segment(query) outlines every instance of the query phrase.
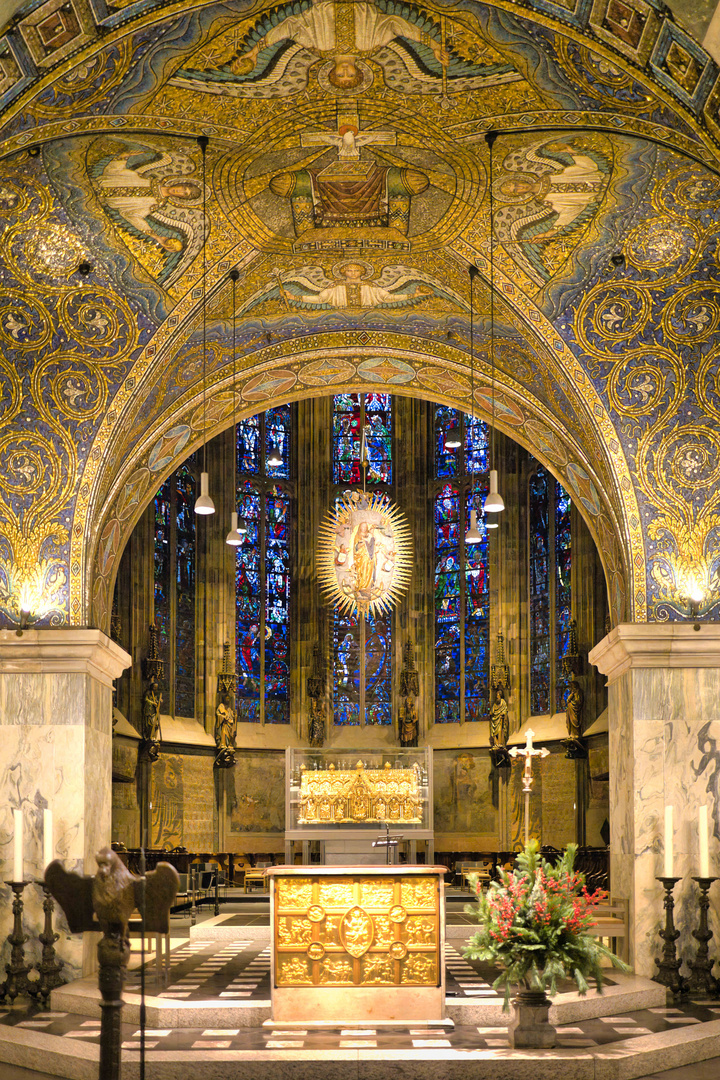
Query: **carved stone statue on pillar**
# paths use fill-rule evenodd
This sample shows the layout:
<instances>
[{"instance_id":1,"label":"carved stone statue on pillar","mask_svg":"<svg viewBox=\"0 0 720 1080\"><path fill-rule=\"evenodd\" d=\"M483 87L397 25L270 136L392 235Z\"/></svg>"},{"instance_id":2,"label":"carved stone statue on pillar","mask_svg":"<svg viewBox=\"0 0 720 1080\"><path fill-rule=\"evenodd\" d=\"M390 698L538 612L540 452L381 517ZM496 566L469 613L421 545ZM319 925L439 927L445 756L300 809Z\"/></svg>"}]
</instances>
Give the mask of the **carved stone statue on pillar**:
<instances>
[{"instance_id":1,"label":"carved stone statue on pillar","mask_svg":"<svg viewBox=\"0 0 720 1080\"><path fill-rule=\"evenodd\" d=\"M588 755L582 737L584 700L584 694L580 685L576 679L572 679L565 694L565 706L568 737L564 742L567 758L584 758Z\"/></svg>"},{"instance_id":2,"label":"carved stone statue on pillar","mask_svg":"<svg viewBox=\"0 0 720 1080\"><path fill-rule=\"evenodd\" d=\"M492 764L497 768L509 768L511 764L507 744L509 733L509 712L507 700L510 689L510 670L505 658L504 636L501 630L497 636L497 660L491 665L490 684L491 688L490 701L490 753Z\"/></svg>"},{"instance_id":3,"label":"carved stone statue on pillar","mask_svg":"<svg viewBox=\"0 0 720 1080\"><path fill-rule=\"evenodd\" d=\"M414 659L414 649L411 639L407 638L404 649L403 665L400 675L400 692L402 699L400 723L400 742L403 747L417 747L418 743L419 726L417 705L415 700L419 694L419 678Z\"/></svg>"},{"instance_id":4,"label":"carved stone statue on pillar","mask_svg":"<svg viewBox=\"0 0 720 1080\"><path fill-rule=\"evenodd\" d=\"M160 684L164 671L164 662L159 655L158 646L158 631L155 624L150 624L149 629L149 645L148 654L144 662L144 677L147 684L142 697L141 737L140 753L150 761L155 761L159 757L161 736L160 711L163 699L160 690Z\"/></svg>"},{"instance_id":5,"label":"carved stone statue on pillar","mask_svg":"<svg viewBox=\"0 0 720 1080\"><path fill-rule=\"evenodd\" d=\"M217 678L217 691L219 698L215 714L215 727L214 734L217 751L214 766L220 768L231 768L235 763L237 720L234 704L236 689L236 675L230 661L230 641L225 641L223 651L223 664Z\"/></svg>"},{"instance_id":6,"label":"carved stone statue on pillar","mask_svg":"<svg viewBox=\"0 0 720 1080\"><path fill-rule=\"evenodd\" d=\"M325 709L324 705L325 683L325 675L323 669L320 642L315 642L313 649L313 663L311 673L307 680L308 708L308 739L311 746L316 747L322 747L325 739Z\"/></svg>"}]
</instances>

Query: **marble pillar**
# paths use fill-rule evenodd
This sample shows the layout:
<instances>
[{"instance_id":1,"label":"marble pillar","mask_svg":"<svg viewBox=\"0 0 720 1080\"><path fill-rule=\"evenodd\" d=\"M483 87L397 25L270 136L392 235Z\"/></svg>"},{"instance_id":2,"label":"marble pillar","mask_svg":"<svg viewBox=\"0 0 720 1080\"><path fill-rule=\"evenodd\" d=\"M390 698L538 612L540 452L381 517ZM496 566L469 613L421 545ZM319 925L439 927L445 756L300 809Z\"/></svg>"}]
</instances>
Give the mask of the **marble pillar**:
<instances>
[{"instance_id":1,"label":"marble pillar","mask_svg":"<svg viewBox=\"0 0 720 1080\"><path fill-rule=\"evenodd\" d=\"M697 890L690 876L699 874L698 845L698 806L708 804L710 824L710 874L720 874L720 623L618 624L589 654L589 660L607 677L609 719L611 894L629 899L631 959L638 975L654 976L662 943L656 934L663 919L662 888L655 878L663 873L665 805L674 807L674 874L682 878L675 890L678 955L686 962L693 957L696 944L689 934L697 924ZM711 896L712 954L720 949L717 883Z\"/></svg>"},{"instance_id":2,"label":"marble pillar","mask_svg":"<svg viewBox=\"0 0 720 1080\"><path fill-rule=\"evenodd\" d=\"M96 852L111 839L112 683L131 662L131 657L101 631L90 629L28 629L19 636L12 629L0 632L0 883L13 877L13 809L22 809L24 826L24 880L32 882L25 890L25 930L31 937L25 953L34 960L42 950L37 940L43 925L42 890L34 882L43 879L43 809L51 808L54 820L54 851L68 869L94 874ZM55 949L66 964L65 973L69 979L92 970L96 961L90 935L69 935L64 919L58 915L56 929L62 935ZM10 904L0 905L0 940L8 952L6 938L10 928ZM10 891L1 883L6 902ZM2 952L0 965L8 959Z\"/></svg>"}]
</instances>

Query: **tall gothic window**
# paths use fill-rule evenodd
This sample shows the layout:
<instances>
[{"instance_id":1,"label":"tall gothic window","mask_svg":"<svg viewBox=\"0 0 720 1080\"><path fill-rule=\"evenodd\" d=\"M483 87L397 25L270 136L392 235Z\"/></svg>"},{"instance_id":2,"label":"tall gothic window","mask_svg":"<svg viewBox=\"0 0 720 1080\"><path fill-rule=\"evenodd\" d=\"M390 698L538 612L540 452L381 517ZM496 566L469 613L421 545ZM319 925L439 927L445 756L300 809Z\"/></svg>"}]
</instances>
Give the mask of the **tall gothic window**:
<instances>
[{"instance_id":1,"label":"tall gothic window","mask_svg":"<svg viewBox=\"0 0 720 1080\"><path fill-rule=\"evenodd\" d=\"M532 716L563 710L567 678L563 673L562 659L568 649L571 617L571 501L566 491L543 467L539 467L529 479L529 604L530 632L530 708Z\"/></svg>"},{"instance_id":2,"label":"tall gothic window","mask_svg":"<svg viewBox=\"0 0 720 1080\"><path fill-rule=\"evenodd\" d=\"M392 724L391 699L392 684L391 649L391 613L361 616L336 613L334 620L334 722L339 725ZM340 394L334 398L332 448L334 482L340 490L363 483L362 444L364 431L367 460L367 484L377 490L392 482L392 398L386 394Z\"/></svg>"},{"instance_id":3,"label":"tall gothic window","mask_svg":"<svg viewBox=\"0 0 720 1080\"><path fill-rule=\"evenodd\" d=\"M171 714L191 717L195 716L195 594L196 564L194 503L195 499L195 461L193 456L177 469L163 484L154 501L155 534L154 543L154 617L158 629L160 655L165 662L162 689L164 710Z\"/></svg>"},{"instance_id":4,"label":"tall gothic window","mask_svg":"<svg viewBox=\"0 0 720 1080\"><path fill-rule=\"evenodd\" d=\"M465 538L472 508L471 477L475 473L474 505L479 511L487 489L488 449L488 425L457 410L442 406L435 409L435 479L440 481L434 497L435 675L435 721L439 723L475 721L486 715L488 707L488 657L489 615L488 542L482 514L478 512L478 525L483 539L476 545L466 545ZM449 430L457 432L461 445L456 449L446 448L446 437Z\"/></svg>"},{"instance_id":5,"label":"tall gothic window","mask_svg":"<svg viewBox=\"0 0 720 1080\"><path fill-rule=\"evenodd\" d=\"M291 437L291 406L284 405L238 423L237 453L237 510L248 526L242 544L236 548L236 624L237 716L239 722L266 723L290 723L289 675L290 545L289 531L292 503L290 447ZM266 459L271 448L277 449L282 460L281 465L269 466Z\"/></svg>"}]
</instances>

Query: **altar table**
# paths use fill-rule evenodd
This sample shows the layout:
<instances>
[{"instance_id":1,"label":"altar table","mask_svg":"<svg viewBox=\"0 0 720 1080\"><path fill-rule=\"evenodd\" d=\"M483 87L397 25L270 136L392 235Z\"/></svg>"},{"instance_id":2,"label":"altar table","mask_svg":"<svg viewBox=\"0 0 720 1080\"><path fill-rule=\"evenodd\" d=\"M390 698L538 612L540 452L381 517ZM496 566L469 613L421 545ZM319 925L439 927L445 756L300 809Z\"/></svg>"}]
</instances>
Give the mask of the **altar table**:
<instances>
[{"instance_id":1,"label":"altar table","mask_svg":"<svg viewBox=\"0 0 720 1080\"><path fill-rule=\"evenodd\" d=\"M271 988L273 1021L311 1023L378 1023L439 1022L444 1018L445 980L443 959L444 929L444 889L442 883L445 866L366 866L270 867L266 871L271 883Z\"/></svg>"}]
</instances>

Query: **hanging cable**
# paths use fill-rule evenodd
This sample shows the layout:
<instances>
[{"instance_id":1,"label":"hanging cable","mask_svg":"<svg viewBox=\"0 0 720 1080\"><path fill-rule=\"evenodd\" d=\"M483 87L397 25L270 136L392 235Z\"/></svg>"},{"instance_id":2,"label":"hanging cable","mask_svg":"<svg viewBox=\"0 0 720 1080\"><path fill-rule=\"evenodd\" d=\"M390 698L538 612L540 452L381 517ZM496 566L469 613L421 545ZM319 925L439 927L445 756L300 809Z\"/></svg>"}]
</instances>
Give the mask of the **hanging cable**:
<instances>
[{"instance_id":1,"label":"hanging cable","mask_svg":"<svg viewBox=\"0 0 720 1080\"><path fill-rule=\"evenodd\" d=\"M203 229L202 264L203 281L202 296L202 322L203 356L202 372L203 384L203 451L201 477L201 491L200 496L195 503L194 510L196 514L206 515L213 514L215 510L214 504L209 494L209 488L207 468L207 410L206 406L207 360L207 255L206 251L208 231L207 214L206 153L209 140L207 136L202 135L196 138L202 154L202 193Z\"/></svg>"},{"instance_id":2,"label":"hanging cable","mask_svg":"<svg viewBox=\"0 0 720 1080\"><path fill-rule=\"evenodd\" d=\"M495 461L495 424L496 420L495 401L495 338L494 315L494 193L493 148L497 135L496 131L488 131L485 136L489 151L489 250L490 272L490 349L491 371L491 431L489 492L485 500L484 507L485 514L499 512L505 509L503 500L498 491L498 476Z\"/></svg>"},{"instance_id":3,"label":"hanging cable","mask_svg":"<svg viewBox=\"0 0 720 1080\"><path fill-rule=\"evenodd\" d=\"M234 427L233 454L233 509L231 517L231 528L226 538L226 544L235 547L242 545L242 536L247 530L247 525L244 518L239 518L237 511L237 455L238 433L237 410L235 396L236 392L237 366L236 325L236 287L240 274L238 268L234 268L228 273L232 283L232 331L233 369L232 392Z\"/></svg>"}]
</instances>

